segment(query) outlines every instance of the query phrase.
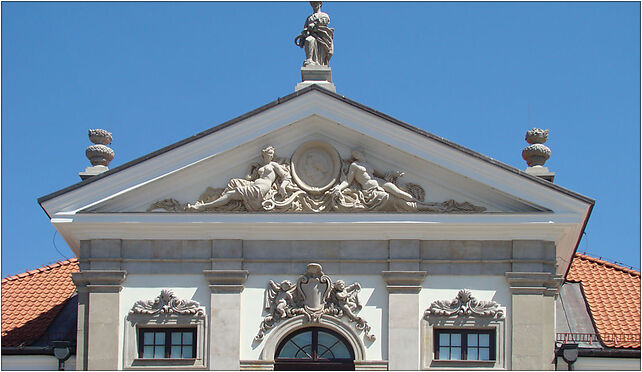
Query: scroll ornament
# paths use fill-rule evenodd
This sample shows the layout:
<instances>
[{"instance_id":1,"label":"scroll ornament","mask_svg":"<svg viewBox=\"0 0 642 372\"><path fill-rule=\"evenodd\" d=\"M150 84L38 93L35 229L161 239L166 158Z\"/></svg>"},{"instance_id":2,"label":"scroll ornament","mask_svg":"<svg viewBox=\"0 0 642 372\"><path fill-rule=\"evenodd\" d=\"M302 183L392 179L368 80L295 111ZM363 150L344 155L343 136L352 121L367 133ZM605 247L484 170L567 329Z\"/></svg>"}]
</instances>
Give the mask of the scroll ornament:
<instances>
[{"instance_id":1,"label":"scroll ornament","mask_svg":"<svg viewBox=\"0 0 642 372\"><path fill-rule=\"evenodd\" d=\"M348 285L342 280L337 280L334 284L328 276L323 273L321 265L315 263L311 263L307 266L305 275L300 276L295 285L286 279L278 284L270 280L265 293L265 301L264 310L268 313L261 322L259 331L254 340L259 342L263 340L265 333L275 326L279 321L301 315L305 316L307 322L319 322L322 316L326 315L333 316L340 319L345 316L351 322L355 323L355 328L364 332L365 337L372 342L377 338L370 332L371 328L365 320L355 314L362 308L358 295L361 288L359 282Z\"/></svg>"},{"instance_id":2,"label":"scroll ornament","mask_svg":"<svg viewBox=\"0 0 642 372\"><path fill-rule=\"evenodd\" d=\"M175 199L166 199L155 202L147 210L148 212L162 210L173 212L225 212L236 211L259 212L364 212L368 211L387 212L470 213L479 213L485 211L484 207L476 206L468 202L459 202L452 200L441 202L424 202L426 194L422 186L412 183L403 184L398 180L405 174L400 171L381 172L370 165L363 151L356 149L352 150L352 159L341 159L335 148L328 144L320 141L311 141L300 146L289 159L275 157L275 150L271 145L261 150L261 161L252 164L245 178L232 178L224 189L208 187L194 204L180 202Z\"/></svg>"},{"instance_id":3,"label":"scroll ornament","mask_svg":"<svg viewBox=\"0 0 642 372\"><path fill-rule=\"evenodd\" d=\"M130 314L145 314L149 315L164 314L191 315L198 316L205 316L204 310L198 302L192 300L178 299L171 290L163 289L158 297L152 300L140 300L135 303L129 313Z\"/></svg>"},{"instance_id":4,"label":"scroll ornament","mask_svg":"<svg viewBox=\"0 0 642 372\"><path fill-rule=\"evenodd\" d=\"M499 308L500 305L494 301L481 301L476 299L468 289L461 289L454 300L438 300L433 302L423 315L426 321L430 315L443 316L474 316L496 318L500 319L504 317L503 310Z\"/></svg>"}]
</instances>

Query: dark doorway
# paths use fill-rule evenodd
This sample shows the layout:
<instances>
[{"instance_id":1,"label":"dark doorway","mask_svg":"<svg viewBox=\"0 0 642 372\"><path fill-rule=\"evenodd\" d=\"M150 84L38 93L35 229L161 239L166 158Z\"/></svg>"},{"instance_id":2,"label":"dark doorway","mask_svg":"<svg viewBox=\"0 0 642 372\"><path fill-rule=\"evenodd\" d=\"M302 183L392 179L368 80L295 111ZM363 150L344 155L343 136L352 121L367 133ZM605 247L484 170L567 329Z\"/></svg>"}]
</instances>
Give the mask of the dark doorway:
<instances>
[{"instance_id":1,"label":"dark doorway","mask_svg":"<svg viewBox=\"0 0 642 372\"><path fill-rule=\"evenodd\" d=\"M354 351L347 341L339 334L328 329L316 327L312 327L302 329L292 333L280 343L276 351L275 360L275 370L354 370Z\"/></svg>"}]
</instances>

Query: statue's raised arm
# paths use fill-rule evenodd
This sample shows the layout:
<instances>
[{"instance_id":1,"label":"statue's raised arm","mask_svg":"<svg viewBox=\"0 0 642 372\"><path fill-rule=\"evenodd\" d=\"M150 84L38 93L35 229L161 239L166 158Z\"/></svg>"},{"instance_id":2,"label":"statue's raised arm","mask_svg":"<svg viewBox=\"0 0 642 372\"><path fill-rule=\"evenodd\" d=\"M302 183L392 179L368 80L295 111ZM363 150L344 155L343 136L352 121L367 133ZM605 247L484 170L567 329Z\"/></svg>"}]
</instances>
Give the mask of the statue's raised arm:
<instances>
[{"instance_id":1,"label":"statue's raised arm","mask_svg":"<svg viewBox=\"0 0 642 372\"><path fill-rule=\"evenodd\" d=\"M308 16L303 27L302 33L295 38L295 44L300 47L305 49L306 59L303 64L304 67L317 65L328 66L329 61L333 54L333 37L334 29L327 27L330 21L329 15L321 11L322 2L316 1L311 1L310 3L314 11L312 15Z\"/></svg>"}]
</instances>

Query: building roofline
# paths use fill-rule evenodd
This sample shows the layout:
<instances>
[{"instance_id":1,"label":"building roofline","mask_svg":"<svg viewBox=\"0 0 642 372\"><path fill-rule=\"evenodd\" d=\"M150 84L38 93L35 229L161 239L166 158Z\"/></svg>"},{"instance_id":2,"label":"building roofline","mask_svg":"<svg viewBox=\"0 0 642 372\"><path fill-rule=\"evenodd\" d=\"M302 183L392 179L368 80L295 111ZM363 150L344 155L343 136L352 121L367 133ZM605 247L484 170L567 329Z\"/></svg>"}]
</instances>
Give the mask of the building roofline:
<instances>
[{"instance_id":1,"label":"building roofline","mask_svg":"<svg viewBox=\"0 0 642 372\"><path fill-rule=\"evenodd\" d=\"M7 282L18 280L44 272L51 270L58 267L64 266L78 262L78 258L73 258L62 261L59 261L55 263L43 266L38 268L14 275L12 275L2 279L1 283L3 284Z\"/></svg>"},{"instance_id":2,"label":"building roofline","mask_svg":"<svg viewBox=\"0 0 642 372\"><path fill-rule=\"evenodd\" d=\"M573 259L583 259L595 263L627 273L636 276L641 276L641 273L635 270L624 267L612 262L599 258L592 257L588 255L576 252Z\"/></svg>"},{"instance_id":3,"label":"building roofline","mask_svg":"<svg viewBox=\"0 0 642 372\"><path fill-rule=\"evenodd\" d=\"M179 141L102 173L36 199L40 205L44 202L119 172L181 146L228 127L238 122L253 116L312 91L316 91L322 93L388 121L418 134L436 141L508 171L518 175L594 206L595 200L530 174L474 151L465 147L399 120L383 113L314 84L275 100L256 109L192 136Z\"/></svg>"}]
</instances>

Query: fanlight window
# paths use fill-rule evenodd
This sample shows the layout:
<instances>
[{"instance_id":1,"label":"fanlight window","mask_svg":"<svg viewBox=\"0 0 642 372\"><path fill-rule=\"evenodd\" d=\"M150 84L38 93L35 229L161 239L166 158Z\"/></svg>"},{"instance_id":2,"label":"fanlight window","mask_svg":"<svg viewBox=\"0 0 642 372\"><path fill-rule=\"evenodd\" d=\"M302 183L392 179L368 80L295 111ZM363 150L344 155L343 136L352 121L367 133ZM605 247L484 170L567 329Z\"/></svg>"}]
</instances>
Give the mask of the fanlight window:
<instances>
[{"instance_id":1,"label":"fanlight window","mask_svg":"<svg viewBox=\"0 0 642 372\"><path fill-rule=\"evenodd\" d=\"M281 343L277 350L276 355L276 360L300 360L319 361L354 360L354 354L352 349L346 341L339 335L332 331L321 328L307 328L294 333Z\"/></svg>"}]
</instances>

